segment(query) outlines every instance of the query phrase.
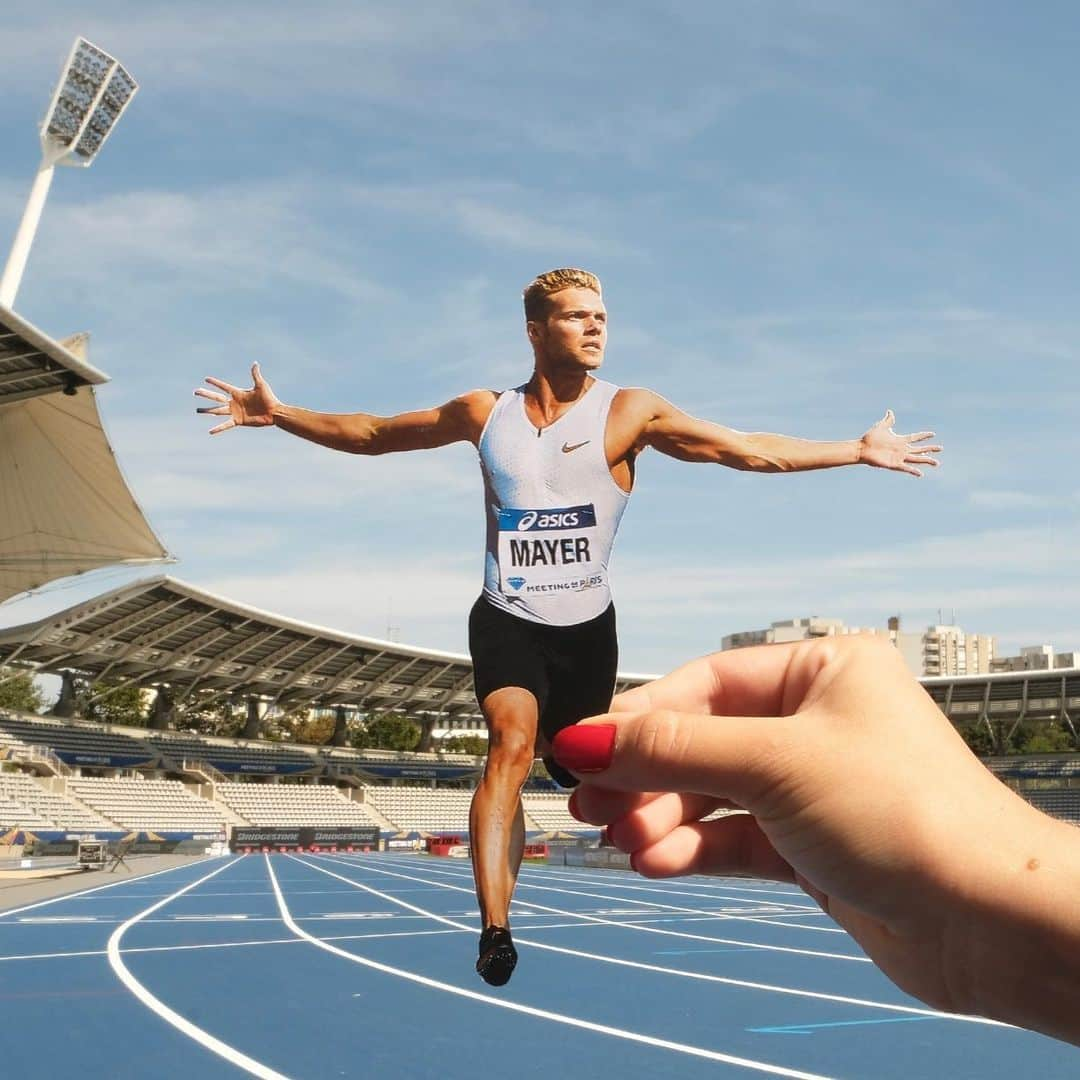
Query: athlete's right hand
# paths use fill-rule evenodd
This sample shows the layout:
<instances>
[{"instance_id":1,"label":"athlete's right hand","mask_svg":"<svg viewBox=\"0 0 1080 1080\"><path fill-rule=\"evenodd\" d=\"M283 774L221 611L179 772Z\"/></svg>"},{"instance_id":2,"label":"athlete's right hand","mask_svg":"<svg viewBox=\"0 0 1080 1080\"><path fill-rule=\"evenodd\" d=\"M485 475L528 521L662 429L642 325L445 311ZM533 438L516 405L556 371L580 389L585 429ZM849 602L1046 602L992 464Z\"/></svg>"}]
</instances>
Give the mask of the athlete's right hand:
<instances>
[{"instance_id":1,"label":"athlete's right hand","mask_svg":"<svg viewBox=\"0 0 1080 1080\"><path fill-rule=\"evenodd\" d=\"M261 374L258 362L252 365L253 388L247 390L239 388L214 377L207 377L205 381L219 390L196 389L193 395L214 401L216 405L197 408L196 413L229 418L211 429L208 434L215 435L237 426L271 426L274 422L274 411L281 404Z\"/></svg>"},{"instance_id":2,"label":"athlete's right hand","mask_svg":"<svg viewBox=\"0 0 1080 1080\"><path fill-rule=\"evenodd\" d=\"M1075 895L1080 886L1080 839L1075 830L1038 812L1003 785L974 756L888 643L866 636L716 653L617 698L610 713L565 729L552 741L555 759L583 780L570 801L575 817L607 828L611 844L632 855L632 867L648 878L709 871L795 881L859 942L878 966L905 990L941 1009L989 1014L1080 1042L1080 916L1075 914ZM1072 1012L1036 1005L1033 984L1060 986ZM703 821L715 808L741 807L750 813Z\"/></svg>"}]
</instances>

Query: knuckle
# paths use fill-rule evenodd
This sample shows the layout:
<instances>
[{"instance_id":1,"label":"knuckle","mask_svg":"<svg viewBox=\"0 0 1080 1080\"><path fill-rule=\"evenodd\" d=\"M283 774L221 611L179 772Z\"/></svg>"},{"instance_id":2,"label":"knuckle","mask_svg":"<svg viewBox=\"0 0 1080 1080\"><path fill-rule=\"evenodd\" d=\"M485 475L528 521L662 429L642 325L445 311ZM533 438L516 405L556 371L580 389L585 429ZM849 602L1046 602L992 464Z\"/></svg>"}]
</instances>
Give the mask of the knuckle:
<instances>
[{"instance_id":1,"label":"knuckle","mask_svg":"<svg viewBox=\"0 0 1080 1080\"><path fill-rule=\"evenodd\" d=\"M646 714L639 724L635 740L640 753L647 759L670 760L678 760L685 749L688 741L684 726L678 714L668 709L661 709Z\"/></svg>"}]
</instances>

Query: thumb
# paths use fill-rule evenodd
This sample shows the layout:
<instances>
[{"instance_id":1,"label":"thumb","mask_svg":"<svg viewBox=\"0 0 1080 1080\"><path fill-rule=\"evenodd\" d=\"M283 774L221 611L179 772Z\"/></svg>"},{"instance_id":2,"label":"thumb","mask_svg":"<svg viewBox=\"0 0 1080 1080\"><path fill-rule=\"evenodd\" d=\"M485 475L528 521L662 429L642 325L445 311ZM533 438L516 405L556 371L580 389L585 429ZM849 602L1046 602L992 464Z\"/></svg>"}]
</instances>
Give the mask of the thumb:
<instances>
[{"instance_id":1,"label":"thumb","mask_svg":"<svg viewBox=\"0 0 1080 1080\"><path fill-rule=\"evenodd\" d=\"M260 366L258 362L253 362L251 370L251 374L254 386L258 386L266 381L262 378Z\"/></svg>"},{"instance_id":2,"label":"thumb","mask_svg":"<svg viewBox=\"0 0 1080 1080\"><path fill-rule=\"evenodd\" d=\"M887 409L882 419L879 423L884 426L891 428L895 423L895 415L892 409Z\"/></svg>"},{"instance_id":3,"label":"thumb","mask_svg":"<svg viewBox=\"0 0 1080 1080\"><path fill-rule=\"evenodd\" d=\"M784 764L794 753L796 727L786 718L708 716L663 709L637 713L610 713L564 729L555 736L552 747L556 762L593 784L618 791L667 791L701 794L731 800L752 811L764 792L784 774Z\"/></svg>"}]
</instances>

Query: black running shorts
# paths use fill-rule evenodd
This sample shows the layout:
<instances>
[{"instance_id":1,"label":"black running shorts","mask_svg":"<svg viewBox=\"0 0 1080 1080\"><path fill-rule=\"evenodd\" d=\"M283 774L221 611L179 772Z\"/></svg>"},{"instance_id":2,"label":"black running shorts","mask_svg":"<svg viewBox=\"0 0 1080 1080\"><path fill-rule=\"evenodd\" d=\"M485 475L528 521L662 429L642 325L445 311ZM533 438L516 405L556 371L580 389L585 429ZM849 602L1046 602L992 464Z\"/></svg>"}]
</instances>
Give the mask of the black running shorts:
<instances>
[{"instance_id":1,"label":"black running shorts","mask_svg":"<svg viewBox=\"0 0 1080 1080\"><path fill-rule=\"evenodd\" d=\"M474 667L474 686L479 703L495 690L518 686L531 692L539 703L539 728L549 742L557 732L589 716L607 712L613 697L618 657L614 604L592 620L571 626L554 626L523 619L498 609L481 595L471 610L469 621L469 645Z\"/></svg>"}]
</instances>

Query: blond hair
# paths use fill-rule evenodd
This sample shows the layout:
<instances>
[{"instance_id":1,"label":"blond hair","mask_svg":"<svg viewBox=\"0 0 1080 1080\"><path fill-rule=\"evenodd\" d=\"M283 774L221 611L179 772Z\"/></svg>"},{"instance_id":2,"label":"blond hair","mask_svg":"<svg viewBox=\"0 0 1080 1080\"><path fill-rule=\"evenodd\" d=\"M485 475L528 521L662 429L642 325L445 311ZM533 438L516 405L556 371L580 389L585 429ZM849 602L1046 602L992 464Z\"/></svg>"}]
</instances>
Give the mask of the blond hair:
<instances>
[{"instance_id":1,"label":"blond hair","mask_svg":"<svg viewBox=\"0 0 1080 1080\"><path fill-rule=\"evenodd\" d=\"M547 316L549 309L548 298L555 293L570 288L587 288L601 295L601 285L599 279L593 274L585 270L573 268L561 268L546 272L536 277L523 291L525 315L527 321L541 321Z\"/></svg>"}]
</instances>

